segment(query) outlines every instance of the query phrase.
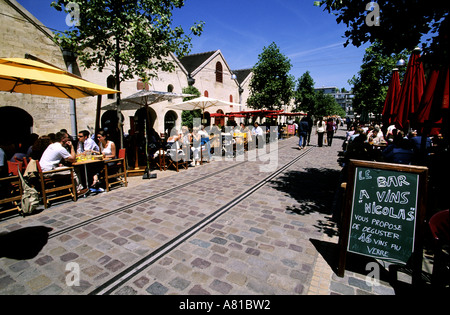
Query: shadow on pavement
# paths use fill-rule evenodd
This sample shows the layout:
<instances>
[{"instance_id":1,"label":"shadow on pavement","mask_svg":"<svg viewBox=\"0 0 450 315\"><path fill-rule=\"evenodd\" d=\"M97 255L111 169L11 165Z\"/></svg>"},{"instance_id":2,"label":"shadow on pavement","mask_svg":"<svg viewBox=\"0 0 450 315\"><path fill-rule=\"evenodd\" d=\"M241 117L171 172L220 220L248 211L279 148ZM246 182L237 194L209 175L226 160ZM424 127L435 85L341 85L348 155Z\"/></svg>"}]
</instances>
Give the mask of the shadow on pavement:
<instances>
[{"instance_id":1,"label":"shadow on pavement","mask_svg":"<svg viewBox=\"0 0 450 315\"><path fill-rule=\"evenodd\" d=\"M396 295L427 294L449 292L449 290L434 291L430 283L429 274L422 272L420 286L412 286L412 271L409 267L393 264L387 264L388 266L382 265L375 259L361 255L354 254L348 252L345 266L346 276L348 272L355 273L361 275L358 279L363 279L367 276L371 277L374 263L379 266L379 276L378 281L387 284L393 288ZM339 245L334 243L310 238L310 241L335 274L333 277L338 278L337 273L339 261Z\"/></svg>"},{"instance_id":2,"label":"shadow on pavement","mask_svg":"<svg viewBox=\"0 0 450 315\"><path fill-rule=\"evenodd\" d=\"M294 215L308 215L314 213L319 213L332 215L336 208L336 193L338 186L340 175L340 171L321 168L307 168L304 172L296 171L290 171L285 173L271 182L272 187L287 194L300 204L296 207L286 207L286 213ZM320 220L315 226L320 232L325 233L329 236L336 236L335 224L331 220L325 221Z\"/></svg>"},{"instance_id":3,"label":"shadow on pavement","mask_svg":"<svg viewBox=\"0 0 450 315\"><path fill-rule=\"evenodd\" d=\"M0 234L0 258L3 257L19 260L24 260L36 257L43 247L47 244L49 233L53 229L43 226L36 226L32 227L27 227L8 233Z\"/></svg>"}]
</instances>

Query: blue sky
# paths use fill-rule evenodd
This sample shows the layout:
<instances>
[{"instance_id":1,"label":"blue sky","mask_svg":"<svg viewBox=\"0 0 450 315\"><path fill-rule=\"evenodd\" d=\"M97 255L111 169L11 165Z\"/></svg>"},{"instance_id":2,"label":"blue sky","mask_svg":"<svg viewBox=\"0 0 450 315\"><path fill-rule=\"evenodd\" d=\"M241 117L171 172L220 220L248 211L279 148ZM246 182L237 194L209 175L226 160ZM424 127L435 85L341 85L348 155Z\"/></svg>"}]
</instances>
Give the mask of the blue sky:
<instances>
[{"instance_id":1,"label":"blue sky","mask_svg":"<svg viewBox=\"0 0 450 315\"><path fill-rule=\"evenodd\" d=\"M358 48L350 46L343 48L345 25L338 25L334 16L313 5L313 0L229 0L225 1L211 0L186 0L183 8L174 10L174 26L181 25L186 31L197 21L205 21L204 32L200 37L194 37L192 42L193 46L191 53L198 53L220 49L232 70L251 68L258 60L258 56L264 48L275 42L283 54L289 58L293 66L291 72L296 79L309 70L316 87L331 86L350 88L347 81L357 74L361 65L365 49L368 45ZM58 12L49 6L52 0L16 0L45 25L51 28L61 30L67 28L65 22L66 14Z\"/></svg>"}]
</instances>

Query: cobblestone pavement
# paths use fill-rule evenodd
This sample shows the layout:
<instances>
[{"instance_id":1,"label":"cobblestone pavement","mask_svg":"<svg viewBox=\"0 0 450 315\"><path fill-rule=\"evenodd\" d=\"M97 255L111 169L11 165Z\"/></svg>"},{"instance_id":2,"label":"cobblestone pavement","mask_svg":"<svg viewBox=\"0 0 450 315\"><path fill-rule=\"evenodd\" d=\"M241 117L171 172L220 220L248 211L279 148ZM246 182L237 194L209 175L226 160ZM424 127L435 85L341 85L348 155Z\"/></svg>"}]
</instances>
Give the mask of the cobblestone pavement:
<instances>
[{"instance_id":1,"label":"cobblestone pavement","mask_svg":"<svg viewBox=\"0 0 450 315\"><path fill-rule=\"evenodd\" d=\"M332 211L336 208L340 169L337 159L345 131L339 131L331 147L316 147L316 136L312 137L312 145L303 150L298 150L296 137L278 142L277 147L271 146L272 155L252 152L235 160L218 160L177 173L173 171L158 172L158 179L144 180L138 177L130 178L130 186L74 201L64 202L27 217L10 217L0 222L0 294L66 295L109 294L256 295L394 294L394 289L386 282L370 286L365 280L365 272L347 270L344 278L337 277L333 271L338 239L337 228L331 220Z\"/></svg>"}]
</instances>

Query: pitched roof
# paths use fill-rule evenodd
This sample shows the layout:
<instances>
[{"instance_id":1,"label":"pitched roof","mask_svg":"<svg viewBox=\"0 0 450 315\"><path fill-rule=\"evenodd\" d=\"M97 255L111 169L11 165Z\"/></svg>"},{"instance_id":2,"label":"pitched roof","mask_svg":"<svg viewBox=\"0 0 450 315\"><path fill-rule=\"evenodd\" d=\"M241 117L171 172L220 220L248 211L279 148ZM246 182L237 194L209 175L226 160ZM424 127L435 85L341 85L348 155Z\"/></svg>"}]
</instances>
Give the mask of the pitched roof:
<instances>
[{"instance_id":1,"label":"pitched roof","mask_svg":"<svg viewBox=\"0 0 450 315\"><path fill-rule=\"evenodd\" d=\"M209 51L211 52L207 52L189 55L179 59L181 63L187 71L188 73L192 73L193 72L217 51Z\"/></svg>"},{"instance_id":2,"label":"pitched roof","mask_svg":"<svg viewBox=\"0 0 450 315\"><path fill-rule=\"evenodd\" d=\"M240 69L238 70L232 70L232 72L236 75L238 83L241 84L242 84L252 72L252 69Z\"/></svg>"}]
</instances>

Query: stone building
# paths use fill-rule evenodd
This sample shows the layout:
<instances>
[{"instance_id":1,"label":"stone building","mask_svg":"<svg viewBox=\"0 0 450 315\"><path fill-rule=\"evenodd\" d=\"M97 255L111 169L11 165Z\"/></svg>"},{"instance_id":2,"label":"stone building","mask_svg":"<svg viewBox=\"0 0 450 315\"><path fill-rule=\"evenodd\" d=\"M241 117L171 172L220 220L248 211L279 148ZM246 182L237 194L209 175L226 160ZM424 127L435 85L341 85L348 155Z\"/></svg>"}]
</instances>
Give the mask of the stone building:
<instances>
[{"instance_id":1,"label":"stone building","mask_svg":"<svg viewBox=\"0 0 450 315\"><path fill-rule=\"evenodd\" d=\"M250 71L246 76L239 75L240 81L235 77L220 50L187 56L179 60L173 53L166 57L172 59L176 70L172 72L161 72L145 86L138 78L121 83L122 99L144 88L157 91L180 93L190 83L199 89L203 95L223 100L242 104L226 108L212 108L211 112L225 112L245 110ZM69 100L16 93L0 92L0 128L6 132L2 132L2 136L6 134L28 134L32 132L42 135L66 129L72 134L83 129L94 131L97 102L97 97L88 97L76 100L76 126L71 122ZM0 57L15 57L23 58L26 54L30 54L66 70L68 59L64 57L60 47L53 42L53 33L15 0L0 0ZM150 108L150 117L153 128L160 133L164 132L169 124L181 125L181 111L166 108L183 100L175 99L173 100L152 104ZM104 86L115 88L111 70L107 68L101 72L83 68L75 62L72 72L91 82ZM142 121L142 110L123 111L124 132L133 131ZM102 127L112 123L117 116L116 111L103 111L101 113ZM117 101L115 94L102 97L102 107Z\"/></svg>"}]
</instances>

